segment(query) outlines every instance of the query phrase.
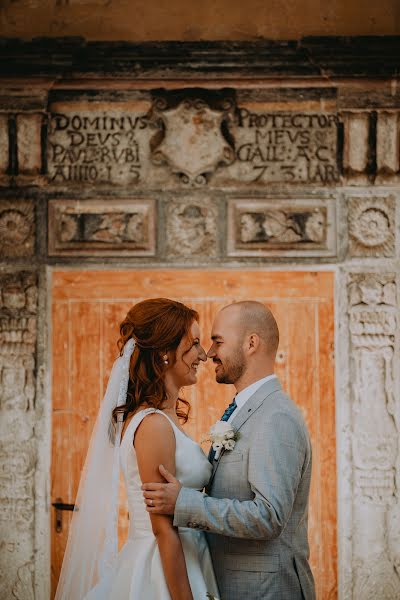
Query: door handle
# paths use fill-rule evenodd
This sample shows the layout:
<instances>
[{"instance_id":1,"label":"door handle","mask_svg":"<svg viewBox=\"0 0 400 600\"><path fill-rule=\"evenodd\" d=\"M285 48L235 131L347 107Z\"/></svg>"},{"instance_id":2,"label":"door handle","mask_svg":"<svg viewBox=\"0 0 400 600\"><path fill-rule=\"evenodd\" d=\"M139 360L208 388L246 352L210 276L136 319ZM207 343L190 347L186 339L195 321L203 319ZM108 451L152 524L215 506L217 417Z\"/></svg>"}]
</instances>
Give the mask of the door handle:
<instances>
[{"instance_id":1,"label":"door handle","mask_svg":"<svg viewBox=\"0 0 400 600\"><path fill-rule=\"evenodd\" d=\"M64 503L61 498L57 498L55 502L51 504L55 509L55 529L58 534L62 531L62 511L73 511L78 509L74 504Z\"/></svg>"}]
</instances>

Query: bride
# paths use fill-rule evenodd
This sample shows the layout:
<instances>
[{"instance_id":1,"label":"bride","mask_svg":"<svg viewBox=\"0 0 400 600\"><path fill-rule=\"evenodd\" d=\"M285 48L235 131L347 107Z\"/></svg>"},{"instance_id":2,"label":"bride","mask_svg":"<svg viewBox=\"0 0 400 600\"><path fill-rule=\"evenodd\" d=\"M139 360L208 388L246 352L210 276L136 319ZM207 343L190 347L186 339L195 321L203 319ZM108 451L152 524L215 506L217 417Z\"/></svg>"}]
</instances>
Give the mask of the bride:
<instances>
[{"instance_id":1,"label":"bride","mask_svg":"<svg viewBox=\"0 0 400 600\"><path fill-rule=\"evenodd\" d=\"M160 298L140 302L131 308L120 327L120 357L115 361L94 430L81 479L55 600L204 600L219 595L204 533L192 528L175 528L171 516L149 515L144 504L141 489L142 483L162 481L158 468L161 463L186 486L202 490L211 475L211 466L200 447L182 431L180 423L187 421L190 407L188 402L179 398L179 389L196 383L199 364L207 358L201 345L197 312L178 302ZM121 467L127 494L130 522L128 540L119 553L117 536L119 476Z\"/></svg>"}]
</instances>

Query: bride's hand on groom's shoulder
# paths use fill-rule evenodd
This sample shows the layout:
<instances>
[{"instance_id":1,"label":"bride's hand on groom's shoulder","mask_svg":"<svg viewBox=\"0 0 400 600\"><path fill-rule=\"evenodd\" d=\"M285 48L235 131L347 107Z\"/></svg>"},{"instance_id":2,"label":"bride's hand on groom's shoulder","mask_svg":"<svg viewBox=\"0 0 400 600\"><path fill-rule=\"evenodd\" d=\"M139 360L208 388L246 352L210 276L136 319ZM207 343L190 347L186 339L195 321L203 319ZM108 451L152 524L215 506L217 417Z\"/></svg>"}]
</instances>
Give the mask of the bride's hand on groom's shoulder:
<instances>
[{"instance_id":1,"label":"bride's hand on groom's shoulder","mask_svg":"<svg viewBox=\"0 0 400 600\"><path fill-rule=\"evenodd\" d=\"M182 486L180 482L162 465L160 465L159 470L161 475L163 476L167 483L146 483L142 485L144 500L146 505L146 509L149 513L174 515L176 501Z\"/></svg>"}]
</instances>

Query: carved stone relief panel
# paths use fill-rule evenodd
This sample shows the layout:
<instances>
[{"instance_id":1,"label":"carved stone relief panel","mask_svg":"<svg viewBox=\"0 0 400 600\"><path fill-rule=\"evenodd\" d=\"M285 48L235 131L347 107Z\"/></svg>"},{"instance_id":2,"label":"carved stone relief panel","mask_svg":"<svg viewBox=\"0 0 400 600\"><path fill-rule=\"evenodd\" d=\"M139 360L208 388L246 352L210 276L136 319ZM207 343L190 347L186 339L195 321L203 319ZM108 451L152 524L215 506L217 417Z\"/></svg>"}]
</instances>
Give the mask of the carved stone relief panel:
<instances>
[{"instance_id":1,"label":"carved stone relief panel","mask_svg":"<svg viewBox=\"0 0 400 600\"><path fill-rule=\"evenodd\" d=\"M210 176L218 167L232 163L235 159L234 149L231 140L224 134L223 125L233 118L233 103L230 99L226 98L221 101L219 106L212 108L203 100L199 98L187 98L176 105L170 106L165 98L158 98L154 103L152 111L152 119L162 121L162 133L157 134L153 140L152 159L154 164L159 165L166 163L169 167L180 179L183 184L204 185Z\"/></svg>"},{"instance_id":2,"label":"carved stone relief panel","mask_svg":"<svg viewBox=\"0 0 400 600\"><path fill-rule=\"evenodd\" d=\"M185 198L170 200L165 203L166 219L166 243L168 256L172 258L189 258L193 260L203 257L213 258L218 255L217 229L218 215L218 207L213 199L201 197L201 199Z\"/></svg>"},{"instance_id":3,"label":"carved stone relief panel","mask_svg":"<svg viewBox=\"0 0 400 600\"><path fill-rule=\"evenodd\" d=\"M115 199L87 200L82 202L78 200L49 200L49 255L56 256L81 255L106 256L149 256L155 254L155 210L154 201L150 199Z\"/></svg>"},{"instance_id":4,"label":"carved stone relief panel","mask_svg":"<svg viewBox=\"0 0 400 600\"><path fill-rule=\"evenodd\" d=\"M49 125L47 161L49 182L56 185L88 185L115 184L137 186L146 178L149 161L149 142L154 132L147 119L147 113L150 107L150 100L138 99L137 101L123 102L61 102L52 104Z\"/></svg>"},{"instance_id":5,"label":"carved stone relief panel","mask_svg":"<svg viewBox=\"0 0 400 600\"><path fill-rule=\"evenodd\" d=\"M228 232L227 251L229 256L331 256L336 254L336 221L335 198L321 200L311 199L304 200L294 199L290 200L272 199L257 200L253 199L231 199L228 208Z\"/></svg>"},{"instance_id":6,"label":"carved stone relief panel","mask_svg":"<svg viewBox=\"0 0 400 600\"><path fill-rule=\"evenodd\" d=\"M32 201L19 201L0 199L0 257L5 258L30 257L34 254L35 237L34 234L34 206Z\"/></svg>"},{"instance_id":7,"label":"carved stone relief panel","mask_svg":"<svg viewBox=\"0 0 400 600\"><path fill-rule=\"evenodd\" d=\"M396 283L394 274L351 274L349 284L349 300L352 367L352 410L353 504L353 599L358 600L378 598L394 599L400 596L400 577L398 570L400 551L396 541L400 534L400 511L397 481L399 470L399 432L400 428L398 391L395 385L398 307Z\"/></svg>"},{"instance_id":8,"label":"carved stone relief panel","mask_svg":"<svg viewBox=\"0 0 400 600\"><path fill-rule=\"evenodd\" d=\"M3 570L1 581L0 597L33 598L32 558L34 551L34 482L36 462L36 444L34 432L35 422L35 409L34 404L36 388L35 361L37 326L37 284L35 275L26 273L0 275L1 294L0 299L0 425L1 432L0 453L0 514L1 562Z\"/></svg>"},{"instance_id":9,"label":"carved stone relief panel","mask_svg":"<svg viewBox=\"0 0 400 600\"><path fill-rule=\"evenodd\" d=\"M367 198L357 197L352 197L348 199L349 240L349 252L350 256L364 256L387 257L393 256L395 251L395 200L393 196L381 197L376 196Z\"/></svg>"}]
</instances>

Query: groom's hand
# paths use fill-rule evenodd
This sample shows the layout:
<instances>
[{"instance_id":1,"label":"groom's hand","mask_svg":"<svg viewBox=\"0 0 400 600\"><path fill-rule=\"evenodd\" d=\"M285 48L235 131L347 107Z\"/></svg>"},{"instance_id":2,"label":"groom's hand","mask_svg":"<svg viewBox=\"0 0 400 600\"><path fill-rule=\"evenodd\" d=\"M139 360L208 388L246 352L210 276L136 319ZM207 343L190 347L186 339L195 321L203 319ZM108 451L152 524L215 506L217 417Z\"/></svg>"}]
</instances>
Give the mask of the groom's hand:
<instances>
[{"instance_id":1,"label":"groom's hand","mask_svg":"<svg viewBox=\"0 0 400 600\"><path fill-rule=\"evenodd\" d=\"M146 483L142 485L144 500L146 505L146 509L149 513L174 515L176 501L182 486L180 482L161 464L159 468L160 473L168 483Z\"/></svg>"}]
</instances>

